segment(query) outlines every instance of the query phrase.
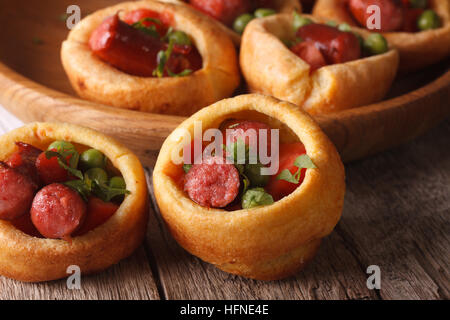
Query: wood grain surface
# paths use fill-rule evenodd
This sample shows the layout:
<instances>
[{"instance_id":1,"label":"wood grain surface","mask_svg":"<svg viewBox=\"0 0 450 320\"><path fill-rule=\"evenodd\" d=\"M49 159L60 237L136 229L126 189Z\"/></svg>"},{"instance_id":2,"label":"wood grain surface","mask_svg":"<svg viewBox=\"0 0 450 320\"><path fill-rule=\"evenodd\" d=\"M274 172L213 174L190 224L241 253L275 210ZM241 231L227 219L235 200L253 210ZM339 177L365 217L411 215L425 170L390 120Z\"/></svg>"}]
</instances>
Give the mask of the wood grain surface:
<instances>
[{"instance_id":1,"label":"wood grain surface","mask_svg":"<svg viewBox=\"0 0 450 320\"><path fill-rule=\"evenodd\" d=\"M227 274L189 254L177 245L168 232L153 201L148 232L144 246L131 257L103 273L82 278L82 290L67 290L64 280L41 284L27 284L0 277L0 299L450 299L450 277L448 268L450 264L450 150L449 146L450 119L422 137L395 149L361 161L346 164L347 188L343 217L330 237L325 238L317 256L307 268L296 276L282 281L266 282L251 280ZM381 269L381 290L369 290L366 285L367 275L366 270L369 265L378 265Z\"/></svg>"}]
</instances>

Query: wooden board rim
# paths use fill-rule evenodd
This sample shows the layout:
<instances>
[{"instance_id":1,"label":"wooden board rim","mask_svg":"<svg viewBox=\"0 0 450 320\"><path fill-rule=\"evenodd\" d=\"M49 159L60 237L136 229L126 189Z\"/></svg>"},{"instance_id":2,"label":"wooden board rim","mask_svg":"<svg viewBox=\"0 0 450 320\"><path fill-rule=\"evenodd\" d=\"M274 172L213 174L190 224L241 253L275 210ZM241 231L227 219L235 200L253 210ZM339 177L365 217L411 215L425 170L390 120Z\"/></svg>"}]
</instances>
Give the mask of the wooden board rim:
<instances>
[{"instance_id":1,"label":"wooden board rim","mask_svg":"<svg viewBox=\"0 0 450 320\"><path fill-rule=\"evenodd\" d=\"M153 114L111 107L87 101L46 87L21 75L0 62L0 103L17 117L25 122L36 121L46 121L69 122L90 127L111 135L126 143L141 156L149 157L148 164L153 165L160 147L165 138L184 118L176 116ZM403 95L377 103L336 113L313 117L336 145L344 161L354 160L391 147L411 139L431 128L450 114L449 98L450 94L450 70L447 70L443 75L425 86ZM366 130L383 128L383 134L367 134ZM394 120L400 122L392 126Z\"/></svg>"}]
</instances>

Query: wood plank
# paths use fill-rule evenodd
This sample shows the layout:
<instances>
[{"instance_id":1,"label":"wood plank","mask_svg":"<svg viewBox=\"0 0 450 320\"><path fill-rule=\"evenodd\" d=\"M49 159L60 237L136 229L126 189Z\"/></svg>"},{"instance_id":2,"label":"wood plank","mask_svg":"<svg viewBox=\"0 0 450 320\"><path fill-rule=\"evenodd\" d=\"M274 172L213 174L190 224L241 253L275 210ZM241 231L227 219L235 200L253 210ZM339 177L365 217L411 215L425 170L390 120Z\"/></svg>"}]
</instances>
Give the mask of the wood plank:
<instances>
[{"instance_id":1,"label":"wood plank","mask_svg":"<svg viewBox=\"0 0 450 320\"><path fill-rule=\"evenodd\" d=\"M336 232L345 239L346 245L365 266L375 264L380 266L382 279L380 294L383 299L449 299L450 276L448 268L450 264L449 240L450 228L450 151L448 138L450 134L450 121L447 120L444 124L420 139L389 152L347 166L347 194L343 218Z\"/></svg>"},{"instance_id":2,"label":"wood plank","mask_svg":"<svg viewBox=\"0 0 450 320\"><path fill-rule=\"evenodd\" d=\"M150 214L149 230L147 240L147 245L152 251L157 262L157 268L164 293L167 299L366 299L370 298L377 299L376 292L367 289L365 272L361 268L359 263L345 247L343 239L336 233L325 239L316 259L302 272L295 277L280 281L267 282L251 280L225 273L211 265L202 261L188 253L178 245L168 232L161 217L157 207L154 207L155 211Z\"/></svg>"},{"instance_id":3,"label":"wood plank","mask_svg":"<svg viewBox=\"0 0 450 320\"><path fill-rule=\"evenodd\" d=\"M0 300L13 299L38 300L42 299L47 300L97 299L104 300L132 300L139 299L152 300L159 299L157 288L144 250L141 246L132 256L109 269L99 274L81 277L81 290L69 290L66 284L66 280L61 280L43 283L24 283L2 277L0 277Z\"/></svg>"}]
</instances>

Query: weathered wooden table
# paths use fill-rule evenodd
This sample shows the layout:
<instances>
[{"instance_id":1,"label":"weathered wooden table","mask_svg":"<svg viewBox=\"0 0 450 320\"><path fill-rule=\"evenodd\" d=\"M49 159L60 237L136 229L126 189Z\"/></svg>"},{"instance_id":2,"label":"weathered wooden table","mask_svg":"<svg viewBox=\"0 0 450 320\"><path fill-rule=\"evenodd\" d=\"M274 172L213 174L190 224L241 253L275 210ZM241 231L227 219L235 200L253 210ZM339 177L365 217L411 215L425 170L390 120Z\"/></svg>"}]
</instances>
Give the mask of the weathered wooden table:
<instances>
[{"instance_id":1,"label":"weathered wooden table","mask_svg":"<svg viewBox=\"0 0 450 320\"><path fill-rule=\"evenodd\" d=\"M254 281L227 274L192 256L179 247L166 230L153 199L146 241L133 256L104 272L97 275L82 277L82 290L68 290L64 280L38 284L27 284L0 277L0 299L448 299L450 295L450 279L449 275L450 255L450 122L448 118L444 123L421 138L390 151L375 156L371 158L346 165L347 189L343 217L333 233L324 240L317 256L309 266L295 277L281 281L269 282ZM369 276L366 272L368 265L378 265L381 270L381 290L368 290L366 283Z\"/></svg>"}]
</instances>

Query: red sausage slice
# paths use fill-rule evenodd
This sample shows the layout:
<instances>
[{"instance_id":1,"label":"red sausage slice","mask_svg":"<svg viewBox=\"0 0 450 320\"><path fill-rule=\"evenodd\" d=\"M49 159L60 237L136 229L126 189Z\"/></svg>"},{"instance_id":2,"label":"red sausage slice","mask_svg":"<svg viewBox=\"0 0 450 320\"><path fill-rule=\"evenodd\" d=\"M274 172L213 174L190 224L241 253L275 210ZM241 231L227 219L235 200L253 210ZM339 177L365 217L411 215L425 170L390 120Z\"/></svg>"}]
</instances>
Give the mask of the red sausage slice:
<instances>
[{"instance_id":1,"label":"red sausage slice","mask_svg":"<svg viewBox=\"0 0 450 320\"><path fill-rule=\"evenodd\" d=\"M194 164L186 175L184 188L190 198L201 206L219 208L225 207L233 201L238 195L240 186L239 173L233 164L224 163L224 160L217 157L210 157L212 158L205 159L202 164Z\"/></svg>"},{"instance_id":2,"label":"red sausage slice","mask_svg":"<svg viewBox=\"0 0 450 320\"><path fill-rule=\"evenodd\" d=\"M238 16L250 11L251 7L250 1L246 0L189 0L189 2L193 7L220 21L227 25L231 25Z\"/></svg>"},{"instance_id":3,"label":"red sausage slice","mask_svg":"<svg viewBox=\"0 0 450 320\"><path fill-rule=\"evenodd\" d=\"M359 42L355 35L350 32L344 32L333 27L321 24L310 24L299 28L296 35L305 41L310 41L314 42L316 47L320 50L327 63L330 64L342 63L358 59L361 57L361 50Z\"/></svg>"},{"instance_id":4,"label":"red sausage slice","mask_svg":"<svg viewBox=\"0 0 450 320\"><path fill-rule=\"evenodd\" d=\"M12 168L16 169L22 174L30 178L36 185L36 187L39 186L40 182L35 164L37 158L42 151L29 144L21 142L16 142L16 146L18 147L18 151L14 153L7 159L6 163Z\"/></svg>"},{"instance_id":5,"label":"red sausage slice","mask_svg":"<svg viewBox=\"0 0 450 320\"><path fill-rule=\"evenodd\" d=\"M328 64L327 63L320 50L318 49L313 41L303 41L293 46L291 49L295 54L310 65L310 72L312 72Z\"/></svg>"},{"instance_id":6,"label":"red sausage slice","mask_svg":"<svg viewBox=\"0 0 450 320\"><path fill-rule=\"evenodd\" d=\"M54 239L70 239L70 235L81 225L86 214L86 204L77 192L62 184L51 184L40 190L36 195L33 201L31 211L31 218L33 223L37 229L44 237Z\"/></svg>"},{"instance_id":7,"label":"red sausage slice","mask_svg":"<svg viewBox=\"0 0 450 320\"><path fill-rule=\"evenodd\" d=\"M372 5L377 5L380 9L380 30L373 30L383 32L394 31L398 30L402 28L404 16L403 15L403 9L401 1L397 0L349 0L349 9L352 14L361 26L367 27L367 21L373 13L367 13L367 8Z\"/></svg>"},{"instance_id":8,"label":"red sausage slice","mask_svg":"<svg viewBox=\"0 0 450 320\"><path fill-rule=\"evenodd\" d=\"M98 28L94 30L89 40L89 44L91 51L102 60L112 65L118 69L129 74L139 76L149 77L153 75L153 71L157 65L157 56L158 52L165 49L166 45L159 40L142 32L120 20L117 14L116 15L106 18Z\"/></svg>"},{"instance_id":9,"label":"red sausage slice","mask_svg":"<svg viewBox=\"0 0 450 320\"><path fill-rule=\"evenodd\" d=\"M29 212L37 186L29 178L19 172L18 170L11 168L4 163L0 161L0 219L7 220L14 220Z\"/></svg>"}]
</instances>

